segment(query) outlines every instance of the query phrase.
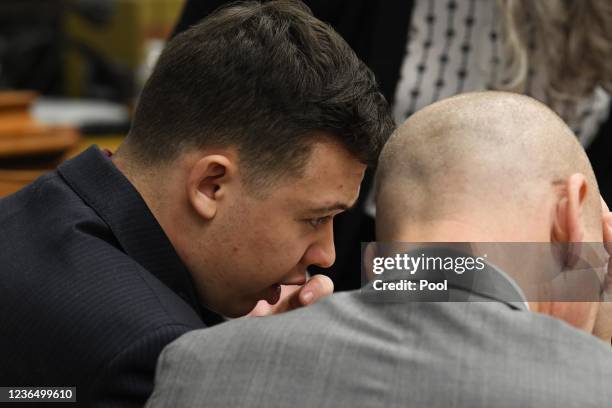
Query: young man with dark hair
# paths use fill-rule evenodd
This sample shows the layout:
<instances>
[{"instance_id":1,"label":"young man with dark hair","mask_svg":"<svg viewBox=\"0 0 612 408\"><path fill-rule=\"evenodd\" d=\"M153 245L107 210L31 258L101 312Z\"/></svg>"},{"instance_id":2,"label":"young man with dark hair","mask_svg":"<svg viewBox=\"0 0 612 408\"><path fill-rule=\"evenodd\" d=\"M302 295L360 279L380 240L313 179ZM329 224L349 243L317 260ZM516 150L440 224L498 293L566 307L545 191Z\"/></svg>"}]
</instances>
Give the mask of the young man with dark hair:
<instances>
[{"instance_id":1,"label":"young man with dark hair","mask_svg":"<svg viewBox=\"0 0 612 408\"><path fill-rule=\"evenodd\" d=\"M246 315L262 299L273 305L264 313L279 312L310 303L333 290L328 279L317 276L307 282L306 269L311 265L326 267L334 262L332 218L355 202L366 165L374 163L393 126L386 105L371 73L338 35L297 2L281 2L245 3L221 10L169 42L141 96L130 133L116 155L109 158L94 147L14 195L0 201L0 237L4 247L0 253L0 356L3 362L0 384L11 386L77 386L76 399L84 405L140 406L151 392L156 360L162 348L177 337L214 319L212 312L231 317ZM293 290L281 295L281 285L291 285Z\"/></svg>"}]
</instances>

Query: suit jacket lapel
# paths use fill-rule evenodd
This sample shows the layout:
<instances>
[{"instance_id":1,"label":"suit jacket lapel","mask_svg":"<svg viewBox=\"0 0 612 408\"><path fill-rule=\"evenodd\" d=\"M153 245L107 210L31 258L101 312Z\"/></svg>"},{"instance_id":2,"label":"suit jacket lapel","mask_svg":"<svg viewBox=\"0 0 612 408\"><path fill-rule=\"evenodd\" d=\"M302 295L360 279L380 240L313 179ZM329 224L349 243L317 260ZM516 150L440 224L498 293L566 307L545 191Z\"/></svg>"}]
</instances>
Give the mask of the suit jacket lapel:
<instances>
[{"instance_id":1,"label":"suit jacket lapel","mask_svg":"<svg viewBox=\"0 0 612 408\"><path fill-rule=\"evenodd\" d=\"M112 231L123 251L155 276L190 305L202 316L202 309L199 302L189 273L178 256L166 235L142 198L130 182L96 146L92 146L80 155L60 166L57 171L61 176L82 199L102 218Z\"/></svg>"}]
</instances>

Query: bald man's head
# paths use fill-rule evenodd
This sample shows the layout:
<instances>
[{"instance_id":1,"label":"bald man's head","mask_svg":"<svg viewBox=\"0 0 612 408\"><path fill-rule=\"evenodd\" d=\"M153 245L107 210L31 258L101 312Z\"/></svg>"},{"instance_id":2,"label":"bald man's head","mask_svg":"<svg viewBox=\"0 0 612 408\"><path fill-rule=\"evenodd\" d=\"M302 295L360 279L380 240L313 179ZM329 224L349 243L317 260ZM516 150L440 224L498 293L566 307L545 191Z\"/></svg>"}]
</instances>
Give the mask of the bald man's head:
<instances>
[{"instance_id":1,"label":"bald man's head","mask_svg":"<svg viewBox=\"0 0 612 408\"><path fill-rule=\"evenodd\" d=\"M406 231L419 229L424 225L450 220L481 227L487 225L490 232L496 231L505 235L488 235L489 239L512 241L546 241L547 228L554 229L559 213L577 210L583 226L583 240L601 240L599 193L591 166L582 148L571 131L559 117L544 105L529 97L504 92L483 92L459 95L433 104L412 115L392 136L381 153L377 179L377 240L399 240ZM578 205L565 196L576 188ZM576 173L583 174L583 183L577 178L569 179Z\"/></svg>"}]
</instances>

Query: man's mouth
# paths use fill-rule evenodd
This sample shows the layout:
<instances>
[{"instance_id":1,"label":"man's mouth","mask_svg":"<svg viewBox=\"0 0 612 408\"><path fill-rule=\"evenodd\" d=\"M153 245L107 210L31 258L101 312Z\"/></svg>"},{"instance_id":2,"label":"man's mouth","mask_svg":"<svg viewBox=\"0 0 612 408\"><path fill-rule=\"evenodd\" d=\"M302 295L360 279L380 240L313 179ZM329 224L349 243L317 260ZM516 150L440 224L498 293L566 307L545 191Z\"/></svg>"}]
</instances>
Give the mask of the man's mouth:
<instances>
[{"instance_id":1,"label":"man's mouth","mask_svg":"<svg viewBox=\"0 0 612 408\"><path fill-rule=\"evenodd\" d=\"M305 284L307 280L306 279L305 277L301 277L303 278L293 279L289 281L284 281L279 284L283 285L297 285L301 286Z\"/></svg>"},{"instance_id":2,"label":"man's mouth","mask_svg":"<svg viewBox=\"0 0 612 408\"><path fill-rule=\"evenodd\" d=\"M288 279L276 284L271 285L264 293L263 300L267 301L270 305L276 304L280 299L282 290L281 285L304 285L307 281L307 277L306 272L300 276L294 277L292 279Z\"/></svg>"},{"instance_id":3,"label":"man's mouth","mask_svg":"<svg viewBox=\"0 0 612 408\"><path fill-rule=\"evenodd\" d=\"M279 283L282 285L303 285L307 282L308 276L308 272L304 271L297 275L293 274L292 278L284 280Z\"/></svg>"}]
</instances>

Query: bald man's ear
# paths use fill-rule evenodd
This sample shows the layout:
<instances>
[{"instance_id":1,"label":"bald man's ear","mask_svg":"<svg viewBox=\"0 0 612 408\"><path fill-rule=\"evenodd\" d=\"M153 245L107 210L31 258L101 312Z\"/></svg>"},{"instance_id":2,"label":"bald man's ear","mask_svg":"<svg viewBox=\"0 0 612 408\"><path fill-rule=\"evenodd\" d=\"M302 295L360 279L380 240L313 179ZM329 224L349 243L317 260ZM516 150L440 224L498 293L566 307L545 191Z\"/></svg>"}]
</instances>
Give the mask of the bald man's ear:
<instances>
[{"instance_id":1,"label":"bald man's ear","mask_svg":"<svg viewBox=\"0 0 612 408\"><path fill-rule=\"evenodd\" d=\"M189 202L196 213L206 220L210 220L214 218L216 214L220 200L226 195L228 183L235 179L237 167L235 163L229 158L223 155L209 155L201 158L193 165L189 174L187 185L187 194Z\"/></svg>"},{"instance_id":2,"label":"bald man's ear","mask_svg":"<svg viewBox=\"0 0 612 408\"><path fill-rule=\"evenodd\" d=\"M587 194L587 183L585 177L580 173L574 173L563 182L561 193L558 197L554 217L551 235L551 242L582 242L585 230L583 217L585 202Z\"/></svg>"}]
</instances>

